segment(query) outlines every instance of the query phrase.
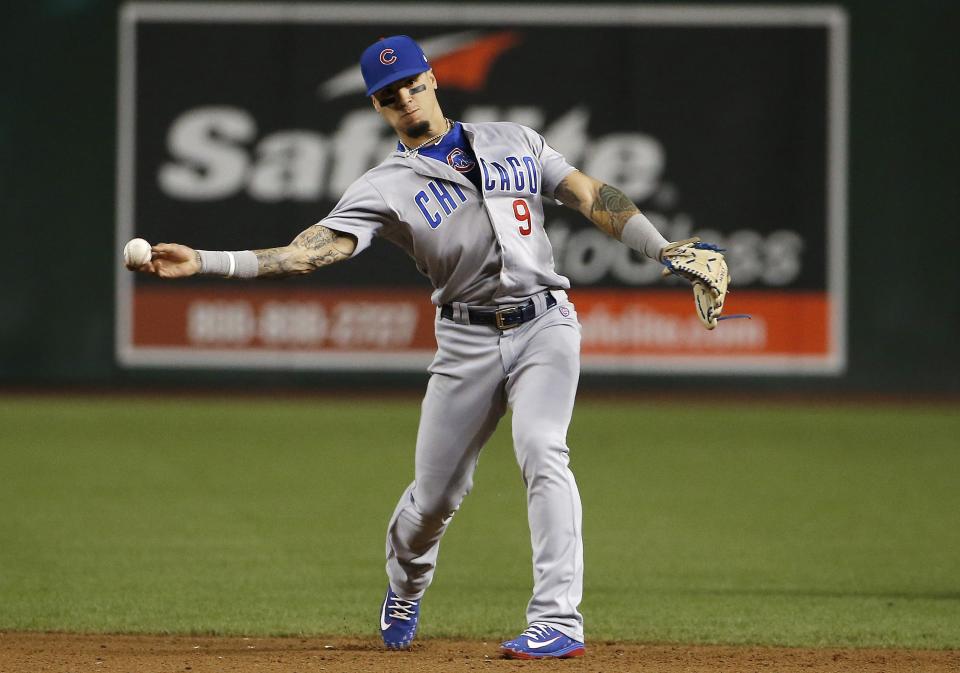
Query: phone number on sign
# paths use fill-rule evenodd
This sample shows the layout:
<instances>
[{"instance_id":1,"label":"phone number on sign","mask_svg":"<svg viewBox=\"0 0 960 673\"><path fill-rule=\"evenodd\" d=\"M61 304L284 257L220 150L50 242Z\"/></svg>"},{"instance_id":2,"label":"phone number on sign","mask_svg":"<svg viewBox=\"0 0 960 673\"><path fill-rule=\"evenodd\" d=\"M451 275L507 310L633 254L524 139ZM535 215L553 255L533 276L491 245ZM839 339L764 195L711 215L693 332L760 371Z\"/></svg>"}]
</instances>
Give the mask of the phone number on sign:
<instances>
[{"instance_id":1,"label":"phone number on sign","mask_svg":"<svg viewBox=\"0 0 960 673\"><path fill-rule=\"evenodd\" d=\"M414 305L405 303L345 302L328 307L317 302L266 302L259 306L247 301L194 301L189 306L186 318L187 337L190 343L203 346L225 346L261 345L267 347L280 347L389 348L409 346L413 342L419 313Z\"/></svg>"}]
</instances>

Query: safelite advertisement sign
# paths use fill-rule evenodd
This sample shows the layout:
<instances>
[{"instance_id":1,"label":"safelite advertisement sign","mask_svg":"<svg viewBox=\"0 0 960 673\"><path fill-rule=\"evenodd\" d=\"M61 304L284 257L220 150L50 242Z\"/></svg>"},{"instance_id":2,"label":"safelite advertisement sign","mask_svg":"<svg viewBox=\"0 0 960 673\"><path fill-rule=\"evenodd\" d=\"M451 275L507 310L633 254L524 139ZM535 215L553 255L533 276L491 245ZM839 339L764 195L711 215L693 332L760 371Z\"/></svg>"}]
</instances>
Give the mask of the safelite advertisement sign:
<instances>
[{"instance_id":1,"label":"safelite advertisement sign","mask_svg":"<svg viewBox=\"0 0 960 673\"><path fill-rule=\"evenodd\" d=\"M439 99L447 116L467 122L513 121L534 127L577 168L623 190L671 241L697 235L726 249L732 282L724 313L750 315L706 331L695 316L692 293L683 280L661 278L661 267L608 237L577 213L553 203L546 205L546 230L583 326L584 371L829 375L842 373L846 364L846 19L841 10L828 7L619 6L517 8L481 6L347 5L192 3L133 3L121 10L117 249L132 236L219 251L282 246L327 214L348 185L390 153L397 140L366 99L357 62L361 50L384 34L408 33L423 45L439 82ZM355 259L294 279L241 281L204 277L172 282L117 269L117 356L125 366L423 370L435 349L430 287L407 256L386 241L379 241Z\"/></svg>"}]
</instances>

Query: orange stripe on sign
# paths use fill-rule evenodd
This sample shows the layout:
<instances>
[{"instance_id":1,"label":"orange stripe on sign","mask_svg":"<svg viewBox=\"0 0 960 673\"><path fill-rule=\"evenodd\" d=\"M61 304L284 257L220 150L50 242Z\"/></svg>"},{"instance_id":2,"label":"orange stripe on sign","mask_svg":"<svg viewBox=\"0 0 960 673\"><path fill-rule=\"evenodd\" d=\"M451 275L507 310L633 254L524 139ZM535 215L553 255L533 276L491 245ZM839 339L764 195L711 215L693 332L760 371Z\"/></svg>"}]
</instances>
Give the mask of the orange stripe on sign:
<instances>
[{"instance_id":1,"label":"orange stripe on sign","mask_svg":"<svg viewBox=\"0 0 960 673\"><path fill-rule=\"evenodd\" d=\"M239 350L351 351L388 352L433 351L436 345L433 333L435 310L423 289L376 289L362 290L325 288L321 291L245 287L171 287L148 286L137 288L134 295L133 345L144 347L188 347L192 349ZM697 318L690 290L607 290L585 289L570 292L583 328L583 355L660 356L773 355L828 355L829 301L823 292L738 291L728 297L725 314L750 313L752 320L723 320L715 330L705 330Z\"/></svg>"},{"instance_id":2,"label":"orange stripe on sign","mask_svg":"<svg viewBox=\"0 0 960 673\"><path fill-rule=\"evenodd\" d=\"M195 349L265 350L378 352L433 351L436 345L433 330L435 310L424 290L373 290L327 289L321 291L242 287L234 288L165 288L148 286L136 289L134 296L133 341L136 347L189 347Z\"/></svg>"},{"instance_id":3,"label":"orange stripe on sign","mask_svg":"<svg viewBox=\"0 0 960 673\"><path fill-rule=\"evenodd\" d=\"M588 355L681 355L724 354L821 355L828 353L829 302L824 292L805 292L736 291L728 296L724 313L728 315L747 312L753 319L722 320L715 330L706 330L696 316L692 292L685 290L601 290L585 289L571 292L583 330L583 354Z\"/></svg>"}]
</instances>

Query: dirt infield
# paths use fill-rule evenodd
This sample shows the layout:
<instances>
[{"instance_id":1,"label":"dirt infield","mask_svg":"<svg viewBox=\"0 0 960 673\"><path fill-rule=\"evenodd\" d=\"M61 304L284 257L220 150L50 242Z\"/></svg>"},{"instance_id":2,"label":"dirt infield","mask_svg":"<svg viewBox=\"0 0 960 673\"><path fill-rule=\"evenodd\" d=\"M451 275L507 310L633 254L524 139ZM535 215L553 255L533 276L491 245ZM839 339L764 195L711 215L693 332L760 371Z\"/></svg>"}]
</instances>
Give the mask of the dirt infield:
<instances>
[{"instance_id":1,"label":"dirt infield","mask_svg":"<svg viewBox=\"0 0 960 673\"><path fill-rule=\"evenodd\" d=\"M513 671L524 670L605 673L611 671L673 673L733 672L808 673L813 671L871 673L960 672L960 650L944 651L861 649L816 649L716 646L647 645L606 642L588 643L588 656L579 659L531 662L511 661L499 657L496 642L423 640L410 652L385 652L375 639L313 638L225 638L170 636L123 636L19 633L0 633L0 670L4 673L81 673L107 671L129 673L191 673L224 672L247 673L373 672L382 673L488 671Z\"/></svg>"}]
</instances>

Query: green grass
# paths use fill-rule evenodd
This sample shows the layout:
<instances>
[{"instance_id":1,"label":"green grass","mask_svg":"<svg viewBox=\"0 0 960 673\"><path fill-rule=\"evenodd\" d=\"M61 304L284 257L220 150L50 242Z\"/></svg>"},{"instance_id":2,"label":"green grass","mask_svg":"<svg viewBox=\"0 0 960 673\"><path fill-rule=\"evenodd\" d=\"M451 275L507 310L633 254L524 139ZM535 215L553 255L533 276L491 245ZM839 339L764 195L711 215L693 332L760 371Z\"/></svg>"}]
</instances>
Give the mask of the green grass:
<instances>
[{"instance_id":1,"label":"green grass","mask_svg":"<svg viewBox=\"0 0 960 673\"><path fill-rule=\"evenodd\" d=\"M383 538L387 518L412 473L412 450L418 415L417 401L247 400L143 400L0 397L0 629L253 634L373 634L384 587ZM960 627L960 417L950 409L648 404L580 402L569 439L584 502L587 576L584 604L588 638L651 641L959 648ZM532 579L524 496L505 421L481 457L475 487L444 540L437 577L424 603L422 635L500 638L520 629Z\"/></svg>"}]
</instances>

